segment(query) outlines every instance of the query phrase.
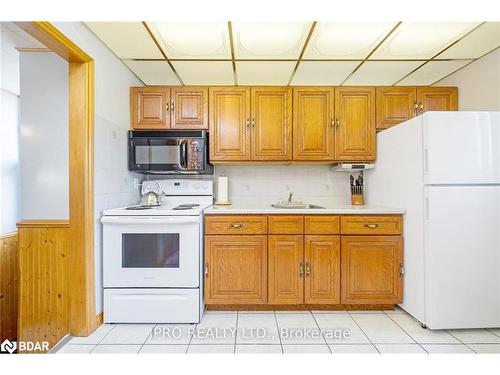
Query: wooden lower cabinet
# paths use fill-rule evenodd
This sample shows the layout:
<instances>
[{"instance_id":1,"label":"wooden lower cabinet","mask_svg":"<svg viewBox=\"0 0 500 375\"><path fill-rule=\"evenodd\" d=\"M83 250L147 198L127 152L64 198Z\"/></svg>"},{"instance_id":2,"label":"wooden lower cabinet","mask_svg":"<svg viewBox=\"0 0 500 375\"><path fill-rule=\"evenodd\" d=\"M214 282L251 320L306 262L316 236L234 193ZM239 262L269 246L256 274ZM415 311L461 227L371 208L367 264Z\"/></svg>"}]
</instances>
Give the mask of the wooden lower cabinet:
<instances>
[{"instance_id":1,"label":"wooden lower cabinet","mask_svg":"<svg viewBox=\"0 0 500 375\"><path fill-rule=\"evenodd\" d=\"M261 304L267 302L267 236L263 235L214 235L205 237L205 302L209 304Z\"/></svg>"},{"instance_id":2,"label":"wooden lower cabinet","mask_svg":"<svg viewBox=\"0 0 500 375\"><path fill-rule=\"evenodd\" d=\"M303 303L304 283L304 262L303 239L303 235L268 235L268 303L273 304L296 304Z\"/></svg>"},{"instance_id":3,"label":"wooden lower cabinet","mask_svg":"<svg viewBox=\"0 0 500 375\"><path fill-rule=\"evenodd\" d=\"M309 235L305 237L305 284L304 303L309 304L339 304L341 300L340 297L340 236L330 235Z\"/></svg>"},{"instance_id":4,"label":"wooden lower cabinet","mask_svg":"<svg viewBox=\"0 0 500 375\"><path fill-rule=\"evenodd\" d=\"M399 236L343 236L341 242L341 303L346 304L391 304L402 303L403 279L403 238Z\"/></svg>"}]
</instances>

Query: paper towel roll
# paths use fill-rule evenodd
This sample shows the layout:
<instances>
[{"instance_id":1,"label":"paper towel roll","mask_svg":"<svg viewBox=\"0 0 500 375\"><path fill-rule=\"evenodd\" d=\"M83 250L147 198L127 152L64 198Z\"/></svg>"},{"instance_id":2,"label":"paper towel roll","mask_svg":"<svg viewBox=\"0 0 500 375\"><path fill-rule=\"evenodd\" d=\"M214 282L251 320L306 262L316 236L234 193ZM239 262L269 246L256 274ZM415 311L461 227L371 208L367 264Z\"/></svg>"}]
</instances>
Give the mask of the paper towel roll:
<instances>
[{"instance_id":1,"label":"paper towel roll","mask_svg":"<svg viewBox=\"0 0 500 375\"><path fill-rule=\"evenodd\" d=\"M219 202L223 203L228 202L228 177L223 175L222 175L218 177L217 188L217 202Z\"/></svg>"}]
</instances>

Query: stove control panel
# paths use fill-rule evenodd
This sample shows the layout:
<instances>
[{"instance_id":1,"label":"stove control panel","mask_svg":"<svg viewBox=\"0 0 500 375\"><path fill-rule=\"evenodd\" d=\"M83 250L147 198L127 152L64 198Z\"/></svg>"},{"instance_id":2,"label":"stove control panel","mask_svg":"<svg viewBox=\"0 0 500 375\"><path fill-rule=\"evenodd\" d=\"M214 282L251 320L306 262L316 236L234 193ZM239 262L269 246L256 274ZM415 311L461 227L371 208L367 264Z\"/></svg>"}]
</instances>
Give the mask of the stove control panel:
<instances>
[{"instance_id":1,"label":"stove control panel","mask_svg":"<svg viewBox=\"0 0 500 375\"><path fill-rule=\"evenodd\" d=\"M152 191L167 195L177 195L181 196L186 195L191 195L195 196L200 195L213 195L213 181L210 179L165 179L161 180L151 180L143 181L142 186L142 194Z\"/></svg>"}]
</instances>

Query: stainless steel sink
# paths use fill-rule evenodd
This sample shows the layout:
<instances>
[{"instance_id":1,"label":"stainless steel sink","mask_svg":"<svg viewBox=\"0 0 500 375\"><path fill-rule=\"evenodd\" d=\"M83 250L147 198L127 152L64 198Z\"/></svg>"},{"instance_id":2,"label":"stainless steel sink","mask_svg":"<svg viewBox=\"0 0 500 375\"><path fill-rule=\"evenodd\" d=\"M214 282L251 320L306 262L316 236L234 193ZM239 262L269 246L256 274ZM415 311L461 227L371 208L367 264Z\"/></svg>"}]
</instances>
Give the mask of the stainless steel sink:
<instances>
[{"instance_id":1,"label":"stainless steel sink","mask_svg":"<svg viewBox=\"0 0 500 375\"><path fill-rule=\"evenodd\" d=\"M271 206L275 208L292 209L325 209L325 207L320 206L312 204L306 204L298 202L280 202L278 203L272 204Z\"/></svg>"}]
</instances>

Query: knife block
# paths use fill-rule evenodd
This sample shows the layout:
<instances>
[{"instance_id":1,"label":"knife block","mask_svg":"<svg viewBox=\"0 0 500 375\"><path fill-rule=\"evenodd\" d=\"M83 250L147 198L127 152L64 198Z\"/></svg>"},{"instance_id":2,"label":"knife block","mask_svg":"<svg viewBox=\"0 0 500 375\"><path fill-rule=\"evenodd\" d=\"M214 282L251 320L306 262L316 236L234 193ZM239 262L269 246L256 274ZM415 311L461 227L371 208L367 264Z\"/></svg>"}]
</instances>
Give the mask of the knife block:
<instances>
[{"instance_id":1,"label":"knife block","mask_svg":"<svg viewBox=\"0 0 500 375\"><path fill-rule=\"evenodd\" d=\"M364 205L364 195L362 194L351 194L351 204L354 205Z\"/></svg>"}]
</instances>

